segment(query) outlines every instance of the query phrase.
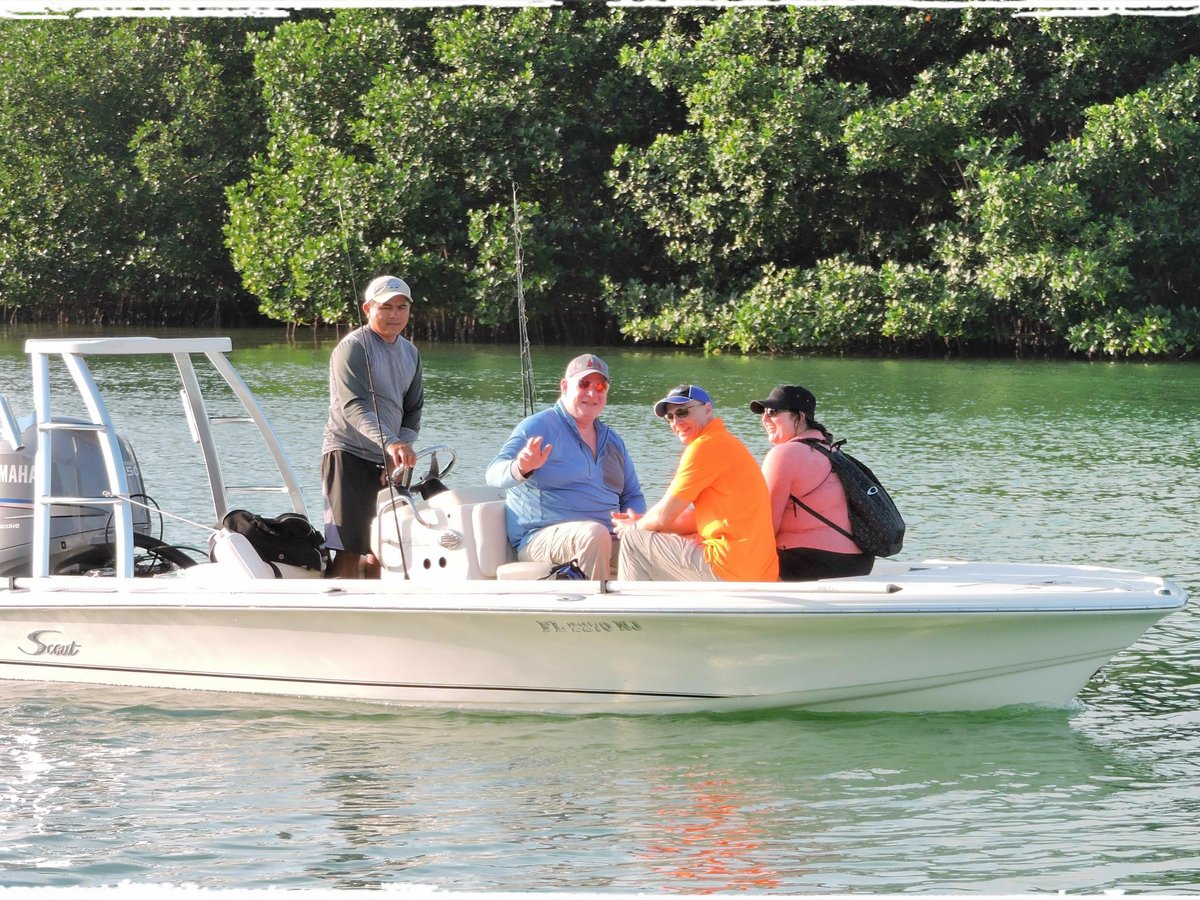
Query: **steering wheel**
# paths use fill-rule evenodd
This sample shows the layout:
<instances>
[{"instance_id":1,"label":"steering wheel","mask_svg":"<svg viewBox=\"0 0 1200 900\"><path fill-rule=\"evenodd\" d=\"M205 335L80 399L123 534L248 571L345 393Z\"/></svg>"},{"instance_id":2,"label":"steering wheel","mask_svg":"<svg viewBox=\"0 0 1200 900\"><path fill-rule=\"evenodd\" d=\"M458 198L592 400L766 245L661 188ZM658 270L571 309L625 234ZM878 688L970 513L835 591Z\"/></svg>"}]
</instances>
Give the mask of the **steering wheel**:
<instances>
[{"instance_id":1,"label":"steering wheel","mask_svg":"<svg viewBox=\"0 0 1200 900\"><path fill-rule=\"evenodd\" d=\"M456 461L456 452L448 445L434 445L417 452L413 467L403 466L392 471L390 478L391 486L399 491L417 494L426 499L447 489L440 479L451 471ZM443 454L443 459L448 455L448 461L439 460L439 454Z\"/></svg>"}]
</instances>

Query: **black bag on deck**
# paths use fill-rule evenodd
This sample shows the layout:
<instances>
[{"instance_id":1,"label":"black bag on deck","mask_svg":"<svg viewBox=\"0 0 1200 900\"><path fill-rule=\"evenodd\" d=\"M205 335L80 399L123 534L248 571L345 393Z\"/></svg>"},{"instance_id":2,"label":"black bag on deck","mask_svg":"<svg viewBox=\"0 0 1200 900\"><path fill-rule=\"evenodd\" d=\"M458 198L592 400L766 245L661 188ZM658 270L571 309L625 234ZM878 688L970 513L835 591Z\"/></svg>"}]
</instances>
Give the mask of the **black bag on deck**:
<instances>
[{"instance_id":1,"label":"black bag on deck","mask_svg":"<svg viewBox=\"0 0 1200 900\"><path fill-rule=\"evenodd\" d=\"M818 513L794 496L790 499L815 517L855 542L863 552L877 556L891 556L901 551L906 527L902 517L886 490L866 465L841 449L844 440L834 443L831 448L819 440L812 438L800 440L829 457L832 471L840 480L845 490L851 527L850 533Z\"/></svg>"},{"instance_id":2,"label":"black bag on deck","mask_svg":"<svg viewBox=\"0 0 1200 900\"><path fill-rule=\"evenodd\" d=\"M244 535L262 559L268 563L292 565L323 572L328 562L328 551L324 546L323 534L315 530L307 518L299 513L285 513L273 518L268 518L240 509L229 511L222 521L222 526L233 532Z\"/></svg>"},{"instance_id":3,"label":"black bag on deck","mask_svg":"<svg viewBox=\"0 0 1200 900\"><path fill-rule=\"evenodd\" d=\"M570 562L559 564L552 567L549 573L539 580L588 580L588 576L578 565L576 560L571 560Z\"/></svg>"}]
</instances>

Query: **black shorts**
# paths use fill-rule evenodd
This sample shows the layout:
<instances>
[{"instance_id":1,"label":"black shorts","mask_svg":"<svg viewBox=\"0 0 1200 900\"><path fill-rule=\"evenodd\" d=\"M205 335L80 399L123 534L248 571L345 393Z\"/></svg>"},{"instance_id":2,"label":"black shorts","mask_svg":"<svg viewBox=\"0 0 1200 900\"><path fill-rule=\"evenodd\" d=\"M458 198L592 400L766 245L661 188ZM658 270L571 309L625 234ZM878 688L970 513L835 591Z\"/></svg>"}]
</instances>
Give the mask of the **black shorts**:
<instances>
[{"instance_id":1,"label":"black shorts","mask_svg":"<svg viewBox=\"0 0 1200 900\"><path fill-rule=\"evenodd\" d=\"M381 479L384 471L382 464L365 460L345 451L333 450L322 456L322 481L325 506L324 522L326 533L326 544L332 549L363 555L370 553L370 526L375 515L378 495L383 486Z\"/></svg>"},{"instance_id":2,"label":"black shorts","mask_svg":"<svg viewBox=\"0 0 1200 900\"><path fill-rule=\"evenodd\" d=\"M802 581L870 574L876 557L868 554L847 554L808 548L778 549L780 569L780 581Z\"/></svg>"}]
</instances>

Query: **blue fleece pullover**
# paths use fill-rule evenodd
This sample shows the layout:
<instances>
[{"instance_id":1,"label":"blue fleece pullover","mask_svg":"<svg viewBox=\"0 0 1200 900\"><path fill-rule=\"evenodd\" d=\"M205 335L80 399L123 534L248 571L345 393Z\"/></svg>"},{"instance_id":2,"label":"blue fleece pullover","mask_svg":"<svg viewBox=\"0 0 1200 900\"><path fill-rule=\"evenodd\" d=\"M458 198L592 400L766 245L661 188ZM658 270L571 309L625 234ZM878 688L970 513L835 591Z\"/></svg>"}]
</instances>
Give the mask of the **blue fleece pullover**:
<instances>
[{"instance_id":1,"label":"blue fleece pullover","mask_svg":"<svg viewBox=\"0 0 1200 900\"><path fill-rule=\"evenodd\" d=\"M539 528L567 521L594 520L612 529L611 514L619 509L645 513L646 503L632 461L621 438L610 427L596 420L597 450L595 456L583 440L574 420L559 402L553 407L525 418L514 430L486 471L486 483L506 491L507 534L511 543L519 550ZM529 438L539 436L553 447L546 463L525 479L514 476L512 463Z\"/></svg>"}]
</instances>

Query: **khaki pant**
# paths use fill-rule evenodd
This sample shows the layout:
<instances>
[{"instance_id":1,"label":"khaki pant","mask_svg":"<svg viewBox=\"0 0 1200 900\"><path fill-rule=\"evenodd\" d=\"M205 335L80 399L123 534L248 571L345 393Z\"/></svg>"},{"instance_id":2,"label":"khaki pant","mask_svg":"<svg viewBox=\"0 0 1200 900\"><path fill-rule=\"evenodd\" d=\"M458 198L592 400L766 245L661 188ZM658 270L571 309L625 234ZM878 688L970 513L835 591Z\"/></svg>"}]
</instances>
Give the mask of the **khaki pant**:
<instances>
[{"instance_id":1,"label":"khaki pant","mask_svg":"<svg viewBox=\"0 0 1200 900\"><path fill-rule=\"evenodd\" d=\"M622 580L721 581L704 557L702 544L693 536L630 529L622 534L617 577Z\"/></svg>"},{"instance_id":2,"label":"khaki pant","mask_svg":"<svg viewBox=\"0 0 1200 900\"><path fill-rule=\"evenodd\" d=\"M615 574L616 547L618 543L606 526L593 521L572 521L545 527L537 531L517 554L520 561L543 561L559 564L575 561L591 580L607 580Z\"/></svg>"}]
</instances>

